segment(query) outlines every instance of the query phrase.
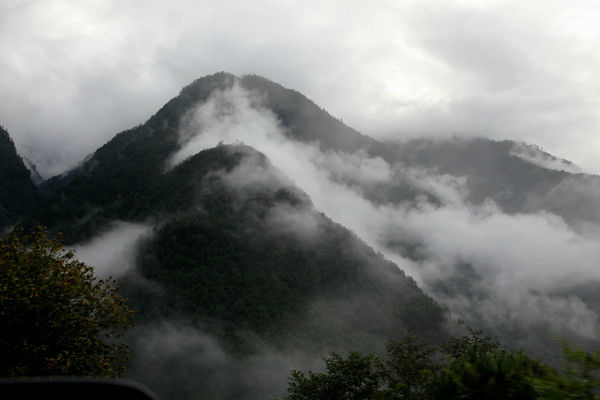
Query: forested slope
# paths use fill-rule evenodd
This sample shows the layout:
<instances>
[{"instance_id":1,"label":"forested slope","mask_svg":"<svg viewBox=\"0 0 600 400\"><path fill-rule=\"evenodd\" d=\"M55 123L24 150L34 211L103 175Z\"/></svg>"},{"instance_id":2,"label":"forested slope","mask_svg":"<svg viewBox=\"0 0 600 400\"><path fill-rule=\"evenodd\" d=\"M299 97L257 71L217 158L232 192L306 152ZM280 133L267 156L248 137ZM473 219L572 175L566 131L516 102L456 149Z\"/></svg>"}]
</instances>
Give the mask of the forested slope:
<instances>
[{"instance_id":1,"label":"forested slope","mask_svg":"<svg viewBox=\"0 0 600 400\"><path fill-rule=\"evenodd\" d=\"M38 190L31 178L30 172L26 167L22 159L17 153L14 144L6 130L0 126L0 227L15 223L21 217L27 213L40 198Z\"/></svg>"}]
</instances>

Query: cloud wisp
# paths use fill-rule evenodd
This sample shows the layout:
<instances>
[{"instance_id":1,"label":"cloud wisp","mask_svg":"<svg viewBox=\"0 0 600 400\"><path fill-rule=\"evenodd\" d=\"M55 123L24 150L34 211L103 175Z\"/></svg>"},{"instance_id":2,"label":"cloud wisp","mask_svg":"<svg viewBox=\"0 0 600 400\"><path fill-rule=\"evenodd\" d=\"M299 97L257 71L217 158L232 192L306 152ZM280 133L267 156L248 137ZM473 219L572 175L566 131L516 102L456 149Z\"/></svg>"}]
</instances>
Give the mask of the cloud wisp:
<instances>
[{"instance_id":1,"label":"cloud wisp","mask_svg":"<svg viewBox=\"0 0 600 400\"><path fill-rule=\"evenodd\" d=\"M106 278L110 276L117 278L132 272L135 268L135 259L138 242L151 234L151 226L120 221L115 221L112 225L111 229L98 235L85 243L78 244L73 247L79 260L93 267L96 275L101 278Z\"/></svg>"},{"instance_id":2,"label":"cloud wisp","mask_svg":"<svg viewBox=\"0 0 600 400\"><path fill-rule=\"evenodd\" d=\"M538 147L521 143L515 143L510 154L520 158L523 160L543 168L572 173L582 173L581 169L568 161L556 158L544 152Z\"/></svg>"}]
</instances>

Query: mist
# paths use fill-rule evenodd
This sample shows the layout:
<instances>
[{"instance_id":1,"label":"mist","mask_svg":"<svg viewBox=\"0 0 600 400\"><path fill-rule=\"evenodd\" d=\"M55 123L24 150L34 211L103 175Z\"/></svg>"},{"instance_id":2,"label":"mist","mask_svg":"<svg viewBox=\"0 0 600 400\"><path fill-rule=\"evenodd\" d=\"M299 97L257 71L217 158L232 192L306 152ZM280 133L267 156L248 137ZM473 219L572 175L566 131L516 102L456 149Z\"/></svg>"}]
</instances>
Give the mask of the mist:
<instances>
[{"instance_id":1,"label":"mist","mask_svg":"<svg viewBox=\"0 0 600 400\"><path fill-rule=\"evenodd\" d=\"M537 147L523 143L516 143L513 147L511 154L520 158L528 162L543 168L572 173L582 173L581 169L575 165L565 160L558 159L544 152L538 147Z\"/></svg>"},{"instance_id":2,"label":"mist","mask_svg":"<svg viewBox=\"0 0 600 400\"><path fill-rule=\"evenodd\" d=\"M129 333L134 351L134 356L130 362L126 377L150 383L153 389L163 398L191 398L200 399L241 398L254 399L277 398L282 396L291 369L320 368L321 355L306 350L292 349L285 351L265 343L257 337L248 332L244 333L246 344L253 350L251 355L233 355L227 345L210 333L197 326L192 326L182 321L166 317L163 321L152 324L145 324L135 328Z\"/></svg>"},{"instance_id":3,"label":"mist","mask_svg":"<svg viewBox=\"0 0 600 400\"><path fill-rule=\"evenodd\" d=\"M199 151L223 143L242 142L264 153L277 169L310 197L316 209L356 233L370 245L394 262L443 305L449 307L454 318L485 328L503 337L506 326L518 326L519 333L509 338L520 345L535 347L534 329L545 327L548 335L557 334L594 339L600 327L597 310L578 295L574 288L586 283L600 280L600 249L597 245L597 230L576 231L559 216L546 212L506 214L490 199L479 205L468 202L468 189L463 177L442 175L430 170L406 167L400 163L391 165L380 158L371 158L361 152L352 154L321 151L317 144L298 143L286 137L285 130L270 111L260 106L260 94L248 92L236 84L229 90L215 92L208 101L191 112L181 130L181 148L169 161L170 167ZM393 185L400 181L407 182L422 193L413 199L396 203L376 202L370 199L369 186L384 184ZM236 179L236 170L231 174L230 185L268 184L268 177L254 179L246 168L243 175L248 179ZM282 226L299 220L284 214L278 217ZM452 288L446 283L453 281L463 282Z\"/></svg>"},{"instance_id":4,"label":"mist","mask_svg":"<svg viewBox=\"0 0 600 400\"><path fill-rule=\"evenodd\" d=\"M110 228L106 231L86 242L72 246L76 253L77 259L93 267L95 275L103 279L113 276L111 278L118 278L135 271L135 265L137 246L140 240L147 238L151 233L151 226L120 221L113 221L113 223L109 224Z\"/></svg>"}]
</instances>

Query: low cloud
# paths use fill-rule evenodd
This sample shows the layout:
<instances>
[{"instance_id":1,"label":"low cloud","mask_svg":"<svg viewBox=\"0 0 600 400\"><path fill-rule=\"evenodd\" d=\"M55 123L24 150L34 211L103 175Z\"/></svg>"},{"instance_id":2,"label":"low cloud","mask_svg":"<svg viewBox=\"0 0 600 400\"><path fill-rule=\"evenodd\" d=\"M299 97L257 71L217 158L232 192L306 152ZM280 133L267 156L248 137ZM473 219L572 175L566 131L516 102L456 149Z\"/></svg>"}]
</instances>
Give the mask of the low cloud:
<instances>
[{"instance_id":1,"label":"low cloud","mask_svg":"<svg viewBox=\"0 0 600 400\"><path fill-rule=\"evenodd\" d=\"M576 174L582 172L580 168L570 162L554 157L547 153L543 152L541 148L523 143L515 143L512 148L510 154L530 163L547 169L567 172Z\"/></svg>"},{"instance_id":2,"label":"low cloud","mask_svg":"<svg viewBox=\"0 0 600 400\"><path fill-rule=\"evenodd\" d=\"M296 234L300 239L307 240L312 240L316 238L319 231L319 221L315 212L309 209L295 207L288 205L277 205L270 210L265 222L267 228L286 234Z\"/></svg>"},{"instance_id":3,"label":"low cloud","mask_svg":"<svg viewBox=\"0 0 600 400\"><path fill-rule=\"evenodd\" d=\"M595 238L589 238L576 233L558 217L550 214L508 215L500 212L494 204L489 203L481 207L429 207L413 209L407 212L402 221L404 228L416 235L425 246L425 260L421 265L420 276L426 290L430 290L460 318L474 324L483 323L494 329L517 322L520 329L526 331L528 326L543 322L549 325L554 333L569 331L593 339L599 330L597 311L582 302L573 288L587 282L600 280L600 273L596 267L600 257L600 251ZM457 268L465 268L465 263L473 268L475 276L472 280L464 280L458 292L445 293L435 289L445 280L461 275ZM460 290L473 294L470 298L462 298ZM557 292L573 294L558 296Z\"/></svg>"},{"instance_id":4,"label":"low cloud","mask_svg":"<svg viewBox=\"0 0 600 400\"><path fill-rule=\"evenodd\" d=\"M199 399L232 398L259 399L282 397L290 370L297 368L317 368L323 356L306 352L283 351L266 344L251 334L239 333L245 345L253 350L251 354L235 354L223 343L213 335L198 327L194 327L180 321L166 319L159 323L151 325L146 324L135 328L128 334L133 341L134 355L128 366L126 377L144 382L163 398Z\"/></svg>"},{"instance_id":5,"label":"low cloud","mask_svg":"<svg viewBox=\"0 0 600 400\"><path fill-rule=\"evenodd\" d=\"M501 324L516 324L521 331L520 338L531 337L527 327L545 325L553 332L568 332L588 338L599 329L597 311L583 301L576 292L565 295L573 287L600 278L597 266L600 262L600 253L596 238L574 230L559 217L547 212L506 215L491 199L478 206L467 202L468 192L464 178L438 174L434 171L406 167L400 164L390 165L378 158L371 158L363 153L350 154L321 151L316 145L300 143L287 138L281 126L271 113L260 107L259 96L235 87L231 90L215 93L216 98L200 106L184 129L182 149L174 159L183 160L186 155L218 144L242 142L260 151L297 186L309 195L316 209L355 232L370 245L396 263L459 318L492 330L501 328ZM407 183L421 193L432 195L437 201L418 195L413 200L396 203L377 203L370 200L369 185L392 185L401 181ZM470 265L473 277L467 284L457 285L449 295L439 291L440 283L465 275L461 265ZM282 226L291 225L298 220L284 213L271 219ZM231 180L243 184L243 179ZM223 109L216 104L227 104Z\"/></svg>"},{"instance_id":6,"label":"low cloud","mask_svg":"<svg viewBox=\"0 0 600 400\"><path fill-rule=\"evenodd\" d=\"M117 278L126 274L134 270L135 266L135 259L138 242L151 233L151 226L120 221L115 221L112 225L111 229L102 233L96 237L85 243L75 245L73 248L76 252L76 257L81 261L93 267L96 275L101 278L106 278L110 276Z\"/></svg>"}]
</instances>

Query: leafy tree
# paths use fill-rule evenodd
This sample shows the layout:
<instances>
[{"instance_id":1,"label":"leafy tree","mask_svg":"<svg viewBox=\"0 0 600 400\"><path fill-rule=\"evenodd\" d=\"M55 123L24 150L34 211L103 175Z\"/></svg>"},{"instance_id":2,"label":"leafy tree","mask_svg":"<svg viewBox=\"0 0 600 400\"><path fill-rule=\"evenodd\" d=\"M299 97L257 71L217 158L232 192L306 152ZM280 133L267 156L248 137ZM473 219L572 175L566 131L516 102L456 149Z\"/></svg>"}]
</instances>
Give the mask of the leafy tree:
<instances>
[{"instance_id":1,"label":"leafy tree","mask_svg":"<svg viewBox=\"0 0 600 400\"><path fill-rule=\"evenodd\" d=\"M386 368L384 374L387 384L387 388L384 392L384 398L405 399L417 399L426 398L435 377L436 372L439 368L439 364L434 356L437 349L419 341L415 334L410 333L401 341L392 341L387 344L387 350L388 358L385 363Z\"/></svg>"},{"instance_id":2,"label":"leafy tree","mask_svg":"<svg viewBox=\"0 0 600 400\"><path fill-rule=\"evenodd\" d=\"M532 382L533 379L554 377L553 371L540 362L529 357L521 351L513 352L502 349L492 349L485 351L483 347L473 346L442 370L435 385L433 398L446 399L538 399L538 394Z\"/></svg>"},{"instance_id":3,"label":"leafy tree","mask_svg":"<svg viewBox=\"0 0 600 400\"><path fill-rule=\"evenodd\" d=\"M563 373L552 379L543 378L532 381L540 394L540 398L549 400L568 399L599 399L600 381L599 373L600 371L600 349L593 352L589 353L581 349L576 349L563 340L561 340L561 344L565 361L565 367Z\"/></svg>"},{"instance_id":4,"label":"leafy tree","mask_svg":"<svg viewBox=\"0 0 600 400\"><path fill-rule=\"evenodd\" d=\"M31 234L25 234L19 229L0 237L0 376L88 375L114 377L121 375L124 371L129 349L122 341L123 330L130 326L132 313L127 307L123 298L119 296L113 280L97 280L91 267L75 259L73 252L65 250L58 239L48 237L44 228L40 227Z\"/></svg>"},{"instance_id":5,"label":"leafy tree","mask_svg":"<svg viewBox=\"0 0 600 400\"><path fill-rule=\"evenodd\" d=\"M382 382L381 363L377 357L369 355L362 355L357 352L350 352L347 358L334 353L330 357L325 359L326 372L320 373L309 372L307 376L300 371L294 370L291 374L286 400L341 399L348 400L372 398L379 390Z\"/></svg>"},{"instance_id":6,"label":"leafy tree","mask_svg":"<svg viewBox=\"0 0 600 400\"><path fill-rule=\"evenodd\" d=\"M334 354L325 360L326 372L318 373L293 371L290 377L286 400L313 399L412 399L531 399L546 398L551 399L566 398L587 399L593 397L543 397L540 389L544 384L550 394L551 384L557 383L563 389L568 386L556 372L537 360L530 358L521 351L513 352L499 348L498 343L478 331L471 331L470 335L451 339L436 348L423 343L411 334L401 341L388 342L386 361L374 356L351 352L347 358ZM589 364L581 364L590 367L581 376L589 376L590 368L597 368L595 361L588 357ZM576 360L582 360L583 355L577 353ZM588 384L587 389L593 388Z\"/></svg>"}]
</instances>

